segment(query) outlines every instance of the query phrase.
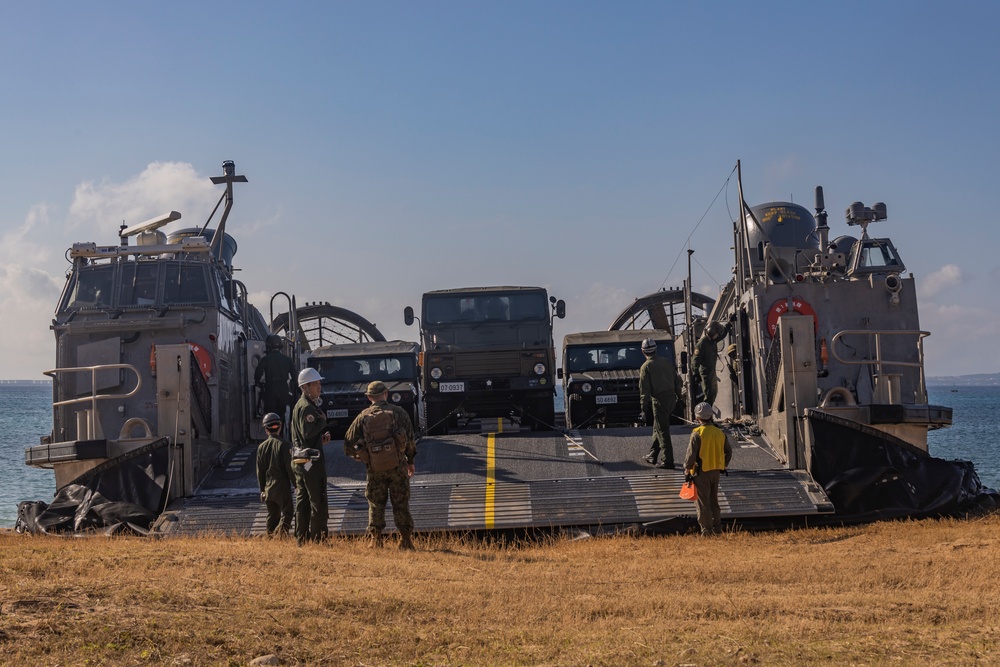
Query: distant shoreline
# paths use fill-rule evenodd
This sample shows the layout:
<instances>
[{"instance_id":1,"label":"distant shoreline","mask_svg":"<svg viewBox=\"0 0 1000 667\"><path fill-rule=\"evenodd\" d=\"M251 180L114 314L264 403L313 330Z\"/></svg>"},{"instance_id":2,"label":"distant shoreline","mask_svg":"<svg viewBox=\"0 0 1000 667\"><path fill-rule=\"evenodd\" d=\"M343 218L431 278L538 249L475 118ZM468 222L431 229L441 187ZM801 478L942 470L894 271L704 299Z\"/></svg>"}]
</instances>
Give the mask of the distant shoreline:
<instances>
[{"instance_id":1,"label":"distant shoreline","mask_svg":"<svg viewBox=\"0 0 1000 667\"><path fill-rule=\"evenodd\" d=\"M51 386L51 380L0 380L0 387L5 386L9 387L18 386L34 387L43 386Z\"/></svg>"}]
</instances>

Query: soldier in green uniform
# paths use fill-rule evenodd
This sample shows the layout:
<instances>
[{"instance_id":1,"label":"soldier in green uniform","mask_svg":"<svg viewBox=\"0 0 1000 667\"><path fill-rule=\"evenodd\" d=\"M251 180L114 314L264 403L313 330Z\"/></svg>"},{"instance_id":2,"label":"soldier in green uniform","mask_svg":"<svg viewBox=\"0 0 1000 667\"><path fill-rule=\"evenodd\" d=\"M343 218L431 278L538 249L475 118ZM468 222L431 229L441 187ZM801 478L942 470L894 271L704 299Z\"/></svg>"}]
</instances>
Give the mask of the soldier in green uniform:
<instances>
[{"instance_id":1,"label":"soldier in green uniform","mask_svg":"<svg viewBox=\"0 0 1000 667\"><path fill-rule=\"evenodd\" d=\"M297 494L296 505L296 524L295 529L297 541L300 546L307 541L320 541L328 537L327 475L323 446L330 441L330 434L326 430L326 418L319 406L322 378L314 368L307 368L299 373L298 382L302 393L292 412L292 460Z\"/></svg>"},{"instance_id":2,"label":"soldier in green uniform","mask_svg":"<svg viewBox=\"0 0 1000 667\"><path fill-rule=\"evenodd\" d=\"M706 329L695 348L694 365L700 381L705 402L714 405L717 394L717 383L716 368L718 357L717 343L725 336L726 330L725 326L717 322L712 322Z\"/></svg>"},{"instance_id":3,"label":"soldier in green uniform","mask_svg":"<svg viewBox=\"0 0 1000 667\"><path fill-rule=\"evenodd\" d=\"M287 409L295 400L292 383L295 378L295 369L294 362L280 350L281 346L281 338L275 335L269 335L266 339L266 352L257 365L254 375L256 385L261 391L263 410L266 413L272 412L278 414L284 422L287 417Z\"/></svg>"},{"instance_id":4,"label":"soldier in green uniform","mask_svg":"<svg viewBox=\"0 0 1000 667\"><path fill-rule=\"evenodd\" d=\"M669 431L670 418L682 389L681 381L672 360L657 355L657 344L653 339L647 338L642 342L641 349L646 358L639 371L640 399L642 410L642 419L646 424L652 419L653 439L649 454L645 458L646 462L656 465L660 450L664 453L664 460L658 467L672 470L674 466L673 451Z\"/></svg>"},{"instance_id":5,"label":"soldier in green uniform","mask_svg":"<svg viewBox=\"0 0 1000 667\"><path fill-rule=\"evenodd\" d=\"M289 443L279 438L284 420L276 413L270 412L263 418L262 424L269 437L257 447L256 469L262 501L267 507L266 531L269 536L276 534L283 536L288 534L292 529L293 501L292 489L294 485Z\"/></svg>"},{"instance_id":6,"label":"soldier in green uniform","mask_svg":"<svg viewBox=\"0 0 1000 667\"><path fill-rule=\"evenodd\" d=\"M414 461L416 450L414 429L407 410L387 402L388 390L382 382L376 381L368 385L366 395L372 404L356 417L346 433L344 443L345 454L357 460L365 460L367 477L366 496L369 503L369 517L368 532L373 547L380 547L383 541L386 501L391 498L394 522L401 535L400 549L413 550L412 540L413 521L409 510L410 480L414 473ZM375 447L380 446L377 441L389 442L384 436L385 431L390 434L395 460L382 466L376 459ZM385 413L391 412L391 420Z\"/></svg>"}]
</instances>

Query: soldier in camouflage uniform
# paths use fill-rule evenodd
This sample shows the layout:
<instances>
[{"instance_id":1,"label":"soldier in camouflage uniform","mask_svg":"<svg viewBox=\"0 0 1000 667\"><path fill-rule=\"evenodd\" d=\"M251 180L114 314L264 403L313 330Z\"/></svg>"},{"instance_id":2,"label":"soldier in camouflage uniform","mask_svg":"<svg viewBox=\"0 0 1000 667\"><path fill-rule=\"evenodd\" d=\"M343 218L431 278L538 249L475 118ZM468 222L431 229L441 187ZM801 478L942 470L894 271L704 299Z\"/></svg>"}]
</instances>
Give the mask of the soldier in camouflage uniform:
<instances>
[{"instance_id":1,"label":"soldier in camouflage uniform","mask_svg":"<svg viewBox=\"0 0 1000 667\"><path fill-rule=\"evenodd\" d=\"M266 341L266 352L257 365L254 375L257 387L261 389L261 394L264 413L272 412L278 414L284 423L287 417L287 408L296 400L292 388L295 377L295 366L293 360L280 351L281 339L275 335L268 335Z\"/></svg>"},{"instance_id":2,"label":"soldier in camouflage uniform","mask_svg":"<svg viewBox=\"0 0 1000 667\"><path fill-rule=\"evenodd\" d=\"M366 444L364 434L364 421L376 408L392 411L396 430L402 432L402 451L398 451L399 462L395 469L377 473L370 464L366 464L367 479L366 496L369 503L369 517L368 532L373 547L381 547L383 539L382 533L385 527L385 512L387 499L391 499L395 525L401 535L400 549L413 550L412 538L413 522L409 509L410 481L415 471L414 462L416 447L414 429L408 413L403 408L387 403L388 390L381 381L369 383L366 394L372 404L354 419L345 436L344 445L345 455L361 461Z\"/></svg>"},{"instance_id":3,"label":"soldier in camouflage uniform","mask_svg":"<svg viewBox=\"0 0 1000 667\"><path fill-rule=\"evenodd\" d=\"M664 460L658 467L672 470L674 466L673 451L669 431L670 418L682 389L681 381L673 362L656 354L657 344L653 339L647 338L642 342L641 349L647 359L641 367L639 372L640 398L643 419L647 424L652 419L653 437L650 453L644 458L647 462L656 465L660 450L664 451Z\"/></svg>"},{"instance_id":4,"label":"soldier in camouflage uniform","mask_svg":"<svg viewBox=\"0 0 1000 667\"><path fill-rule=\"evenodd\" d=\"M292 529L293 503L292 489L294 485L289 443L279 438L283 423L281 417L276 413L270 412L263 419L262 424L269 437L257 447L256 469L261 495L261 502L265 503L267 511L266 530L269 537L276 533L285 537Z\"/></svg>"},{"instance_id":5,"label":"soldier in camouflage uniform","mask_svg":"<svg viewBox=\"0 0 1000 667\"><path fill-rule=\"evenodd\" d=\"M320 399L322 378L314 368L307 368L300 373L298 380L302 393L293 409L292 418L293 469L295 477L297 495L296 504L296 524L295 529L297 541L300 546L307 541L320 541L328 537L327 475L323 447L331 438L326 429L327 419L317 403Z\"/></svg>"}]
</instances>

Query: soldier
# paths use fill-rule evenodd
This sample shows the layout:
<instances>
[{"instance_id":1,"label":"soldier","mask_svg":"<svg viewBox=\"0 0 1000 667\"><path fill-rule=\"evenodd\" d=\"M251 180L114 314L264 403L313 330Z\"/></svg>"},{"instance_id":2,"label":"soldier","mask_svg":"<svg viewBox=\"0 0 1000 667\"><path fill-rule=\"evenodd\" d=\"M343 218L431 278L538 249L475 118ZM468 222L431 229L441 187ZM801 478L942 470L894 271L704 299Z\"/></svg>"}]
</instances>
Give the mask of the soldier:
<instances>
[{"instance_id":1,"label":"soldier","mask_svg":"<svg viewBox=\"0 0 1000 667\"><path fill-rule=\"evenodd\" d=\"M292 412L292 460L297 494L295 531L298 544L302 546L306 541L320 541L328 537L327 478L324 453L322 447L330 441L330 434L326 430L326 417L319 407L322 378L314 368L307 368L299 373L298 382L302 393Z\"/></svg>"},{"instance_id":2,"label":"soldier","mask_svg":"<svg viewBox=\"0 0 1000 667\"><path fill-rule=\"evenodd\" d=\"M413 521L409 510L410 480L413 475L416 450L414 430L409 415L403 408L387 403L388 391L384 383L376 381L369 384L366 393L371 405L355 418L345 435L344 446L346 455L365 462L367 476L366 497L369 503L369 519L368 530L372 548L382 547L385 524L385 508L387 499L391 499L395 525L401 535L400 550L414 550L412 539Z\"/></svg>"},{"instance_id":3,"label":"soldier","mask_svg":"<svg viewBox=\"0 0 1000 667\"><path fill-rule=\"evenodd\" d=\"M724 432L713 424L714 407L705 401L696 406L694 415L701 424L692 431L685 459L685 481L693 481L697 492L697 518L703 535L712 535L721 532L721 513L718 498L720 473L728 467L732 457L732 445Z\"/></svg>"},{"instance_id":4,"label":"soldier","mask_svg":"<svg viewBox=\"0 0 1000 667\"><path fill-rule=\"evenodd\" d=\"M717 394L717 383L716 368L718 357L717 343L726 335L726 327L718 322L711 322L696 345L694 360L695 369L700 381L705 402L714 405Z\"/></svg>"},{"instance_id":5,"label":"soldier","mask_svg":"<svg viewBox=\"0 0 1000 667\"><path fill-rule=\"evenodd\" d=\"M653 439L650 451L644 460L656 466L660 450L664 451L664 459L659 468L672 469L674 465L673 451L669 433L670 418L682 389L681 381L673 362L664 357L657 356L657 344L652 338L646 338L641 345L641 349L646 358L639 371L640 397L642 411L640 418L645 423L652 421L653 431Z\"/></svg>"},{"instance_id":6,"label":"soldier","mask_svg":"<svg viewBox=\"0 0 1000 667\"><path fill-rule=\"evenodd\" d=\"M260 491L261 502L265 503L267 511L266 528L268 536L272 536L276 533L281 536L287 535L292 529L293 504L292 489L294 485L289 443L280 438L283 422L278 414L271 412L263 417L262 424L269 437L257 448L256 468Z\"/></svg>"},{"instance_id":7,"label":"soldier","mask_svg":"<svg viewBox=\"0 0 1000 667\"><path fill-rule=\"evenodd\" d=\"M261 392L264 413L273 412L279 415L284 423L287 416L287 409L294 401L294 395L292 385L295 375L295 367L293 361L281 351L281 338L276 335L269 335L266 339L266 352L257 365L254 375L256 384Z\"/></svg>"}]
</instances>

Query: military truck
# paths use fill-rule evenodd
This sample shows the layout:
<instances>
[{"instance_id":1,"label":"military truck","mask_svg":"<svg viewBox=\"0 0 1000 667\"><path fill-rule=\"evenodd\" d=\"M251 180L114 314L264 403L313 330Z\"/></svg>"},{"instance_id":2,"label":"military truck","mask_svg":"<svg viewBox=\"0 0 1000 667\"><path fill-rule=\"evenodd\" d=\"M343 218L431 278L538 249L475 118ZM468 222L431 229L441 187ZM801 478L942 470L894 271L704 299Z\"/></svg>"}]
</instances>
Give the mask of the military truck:
<instances>
[{"instance_id":1,"label":"military truck","mask_svg":"<svg viewBox=\"0 0 1000 667\"><path fill-rule=\"evenodd\" d=\"M357 415L370 404L365 392L369 383L378 380L384 382L389 391L388 401L408 411L415 428L419 428L419 387L418 358L420 347L417 343L395 340L330 345L317 348L307 358L307 365L317 370L323 378L321 395L323 408L327 417L329 430L336 436L342 436Z\"/></svg>"},{"instance_id":2,"label":"military truck","mask_svg":"<svg viewBox=\"0 0 1000 667\"><path fill-rule=\"evenodd\" d=\"M639 370L645 360L640 345L645 338L653 338L657 343L658 355L674 360L674 342L670 332L662 330L639 329L586 332L566 335L563 340L563 364L556 374L562 380L567 428L586 428L635 425L641 412L639 382Z\"/></svg>"},{"instance_id":3,"label":"military truck","mask_svg":"<svg viewBox=\"0 0 1000 667\"><path fill-rule=\"evenodd\" d=\"M551 430L554 422L555 358L552 325L553 317L565 317L565 302L548 296L545 289L538 287L472 287L427 292L423 296L420 322L422 354L421 379L426 412L427 431L431 434L443 434L458 426L460 417L517 417L535 430ZM404 321L409 327L416 318L410 306L404 310Z\"/></svg>"}]
</instances>

